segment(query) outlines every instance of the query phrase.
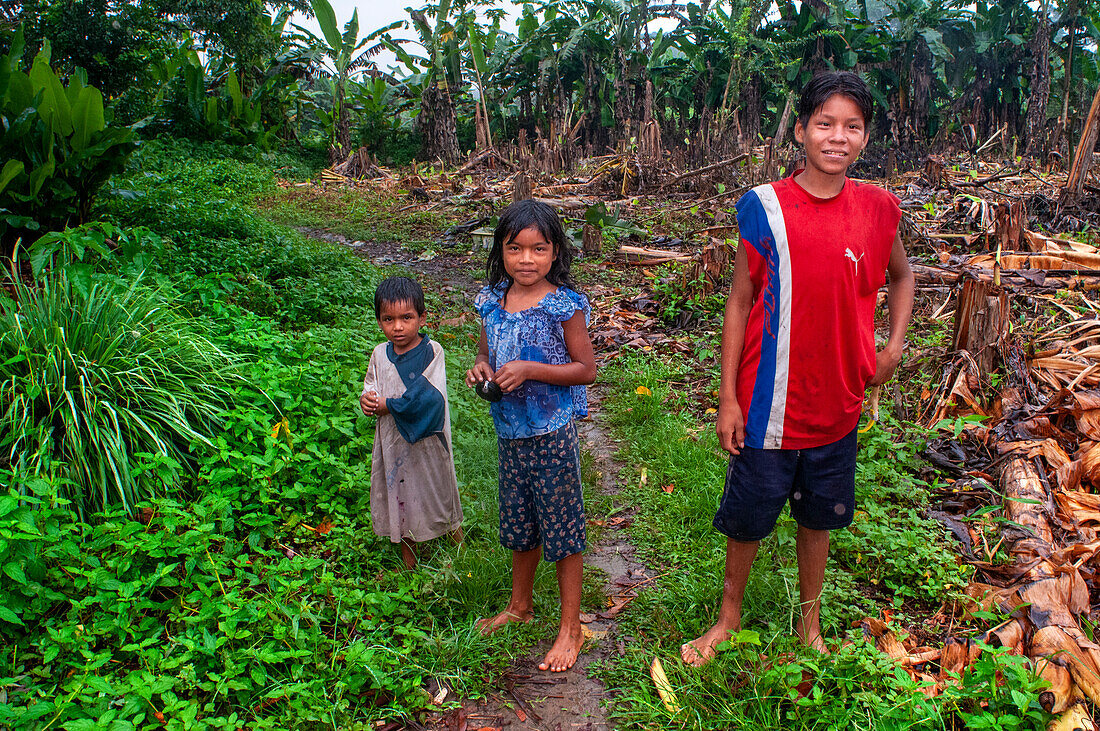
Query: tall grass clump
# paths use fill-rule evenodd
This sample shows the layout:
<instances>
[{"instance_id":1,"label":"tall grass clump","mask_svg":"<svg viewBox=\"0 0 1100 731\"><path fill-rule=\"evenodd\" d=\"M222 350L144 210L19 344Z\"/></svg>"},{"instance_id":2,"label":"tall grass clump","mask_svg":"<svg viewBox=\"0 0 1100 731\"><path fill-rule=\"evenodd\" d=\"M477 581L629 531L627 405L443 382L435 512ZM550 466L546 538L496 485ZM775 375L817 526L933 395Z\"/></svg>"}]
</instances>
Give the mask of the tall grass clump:
<instances>
[{"instance_id":1,"label":"tall grass clump","mask_svg":"<svg viewBox=\"0 0 1100 731\"><path fill-rule=\"evenodd\" d=\"M136 503L177 482L180 470L188 464L189 445L209 442L209 435L227 401L231 358L198 330L198 325L167 304L161 294L137 281L127 283L111 278L99 278L79 287L60 269L33 286L17 281L9 287L15 298L0 293L0 461L33 473L57 472L68 479L72 495L65 495L83 515L118 502L130 514Z\"/></svg>"}]
</instances>

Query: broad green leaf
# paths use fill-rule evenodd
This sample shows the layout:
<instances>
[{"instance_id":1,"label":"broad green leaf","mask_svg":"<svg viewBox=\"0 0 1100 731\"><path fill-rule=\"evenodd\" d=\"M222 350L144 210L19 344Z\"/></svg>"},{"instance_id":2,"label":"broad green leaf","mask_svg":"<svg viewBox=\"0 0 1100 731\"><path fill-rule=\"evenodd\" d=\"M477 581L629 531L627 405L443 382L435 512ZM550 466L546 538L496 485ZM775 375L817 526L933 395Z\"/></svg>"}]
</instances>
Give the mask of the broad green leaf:
<instances>
[{"instance_id":1,"label":"broad green leaf","mask_svg":"<svg viewBox=\"0 0 1100 731\"><path fill-rule=\"evenodd\" d=\"M49 65L41 52L34 60L30 74L30 78L35 94L41 94L38 110L39 116L55 131L66 137L72 133L71 107L63 87L59 78Z\"/></svg>"},{"instance_id":2,"label":"broad green leaf","mask_svg":"<svg viewBox=\"0 0 1100 731\"><path fill-rule=\"evenodd\" d=\"M26 109L32 106L35 92L29 77L21 71L14 71L10 77L8 83L6 107L13 111Z\"/></svg>"},{"instance_id":3,"label":"broad green leaf","mask_svg":"<svg viewBox=\"0 0 1100 731\"><path fill-rule=\"evenodd\" d=\"M37 278L45 268L52 260L57 251L61 248L61 243L58 236L48 234L40 238L32 245L29 251L29 257L33 275Z\"/></svg>"},{"instance_id":4,"label":"broad green leaf","mask_svg":"<svg viewBox=\"0 0 1100 731\"><path fill-rule=\"evenodd\" d=\"M20 625L24 625L23 621L10 609L5 606L0 606L0 619L8 622Z\"/></svg>"},{"instance_id":5,"label":"broad green leaf","mask_svg":"<svg viewBox=\"0 0 1100 731\"><path fill-rule=\"evenodd\" d=\"M17 176L24 171L24 162L15 160L10 160L5 163L3 168L0 172L0 192Z\"/></svg>"},{"instance_id":6,"label":"broad green leaf","mask_svg":"<svg viewBox=\"0 0 1100 731\"><path fill-rule=\"evenodd\" d=\"M236 73L231 71L228 75L227 82L227 88L232 104L233 117L239 117L241 114L243 98L241 88Z\"/></svg>"},{"instance_id":7,"label":"broad green leaf","mask_svg":"<svg viewBox=\"0 0 1100 731\"><path fill-rule=\"evenodd\" d=\"M486 62L480 36L476 26L473 22L469 22L467 28L470 47L475 66L479 74L485 74Z\"/></svg>"},{"instance_id":8,"label":"broad green leaf","mask_svg":"<svg viewBox=\"0 0 1100 731\"><path fill-rule=\"evenodd\" d=\"M212 126L217 124L218 120L218 99L215 97L208 97L205 102L205 107L204 116L207 123Z\"/></svg>"},{"instance_id":9,"label":"broad green leaf","mask_svg":"<svg viewBox=\"0 0 1100 731\"><path fill-rule=\"evenodd\" d=\"M105 126L102 92L93 87L84 87L80 90L73 108L73 129L72 146L75 151L83 150L88 144L93 134L103 130Z\"/></svg>"},{"instance_id":10,"label":"broad green leaf","mask_svg":"<svg viewBox=\"0 0 1100 731\"><path fill-rule=\"evenodd\" d=\"M46 162L30 173L30 195L35 198L39 193L46 180L54 174L56 168L55 161L53 154L53 146L51 141L49 157Z\"/></svg>"},{"instance_id":11,"label":"broad green leaf","mask_svg":"<svg viewBox=\"0 0 1100 731\"><path fill-rule=\"evenodd\" d=\"M329 0L311 0L311 6L324 36L334 54L342 47L342 41L337 22L335 12Z\"/></svg>"}]
</instances>

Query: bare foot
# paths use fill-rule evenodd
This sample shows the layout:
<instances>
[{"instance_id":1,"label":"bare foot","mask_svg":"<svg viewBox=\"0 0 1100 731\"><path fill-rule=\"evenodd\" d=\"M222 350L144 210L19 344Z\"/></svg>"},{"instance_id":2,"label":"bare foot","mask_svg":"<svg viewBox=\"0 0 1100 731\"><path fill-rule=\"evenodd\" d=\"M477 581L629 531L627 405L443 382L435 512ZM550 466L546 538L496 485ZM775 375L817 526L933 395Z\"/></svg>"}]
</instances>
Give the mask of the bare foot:
<instances>
[{"instance_id":1,"label":"bare foot","mask_svg":"<svg viewBox=\"0 0 1100 731\"><path fill-rule=\"evenodd\" d=\"M531 621L534 613L530 610L515 612L507 608L495 616L482 618L477 621L477 626L481 633L485 635L491 634L497 630L512 622L520 622L525 623Z\"/></svg>"},{"instance_id":2,"label":"bare foot","mask_svg":"<svg viewBox=\"0 0 1100 731\"><path fill-rule=\"evenodd\" d=\"M562 626L554 643L543 660L539 665L539 669L554 672L563 672L573 666L584 643L583 633L580 627L570 628Z\"/></svg>"},{"instance_id":3,"label":"bare foot","mask_svg":"<svg viewBox=\"0 0 1100 731\"><path fill-rule=\"evenodd\" d=\"M401 553L404 564L407 570L414 570L417 565L417 558L415 546L412 542L404 538L401 543Z\"/></svg>"},{"instance_id":4,"label":"bare foot","mask_svg":"<svg viewBox=\"0 0 1100 731\"><path fill-rule=\"evenodd\" d=\"M705 633L699 637L681 646L681 659L685 664L695 667L701 667L711 660L715 655L717 646L730 639L730 633L736 630L719 623L713 626Z\"/></svg>"},{"instance_id":5,"label":"bare foot","mask_svg":"<svg viewBox=\"0 0 1100 731\"><path fill-rule=\"evenodd\" d=\"M806 646L823 654L829 654L829 651L825 643L821 634L817 632L809 642L803 641Z\"/></svg>"}]
</instances>

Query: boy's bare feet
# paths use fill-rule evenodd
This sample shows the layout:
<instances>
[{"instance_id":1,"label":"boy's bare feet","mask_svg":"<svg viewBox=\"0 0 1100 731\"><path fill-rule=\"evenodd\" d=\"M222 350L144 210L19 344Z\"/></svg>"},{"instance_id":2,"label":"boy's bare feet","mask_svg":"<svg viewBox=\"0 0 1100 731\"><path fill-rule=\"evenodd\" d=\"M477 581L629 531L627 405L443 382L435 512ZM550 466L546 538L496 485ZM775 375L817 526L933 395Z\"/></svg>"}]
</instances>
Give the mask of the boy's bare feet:
<instances>
[{"instance_id":1,"label":"boy's bare feet","mask_svg":"<svg viewBox=\"0 0 1100 731\"><path fill-rule=\"evenodd\" d=\"M693 667L701 667L711 660L715 655L717 646L722 643L729 640L731 632L736 631L736 627L729 626L720 621L699 637L681 645L681 658L684 663Z\"/></svg>"},{"instance_id":2,"label":"boy's bare feet","mask_svg":"<svg viewBox=\"0 0 1100 731\"><path fill-rule=\"evenodd\" d=\"M477 626L481 633L485 635L489 635L508 624L512 622L517 622L526 623L533 619L533 610L525 610L515 611L507 607L506 609L494 616L482 618L477 621Z\"/></svg>"},{"instance_id":3,"label":"boy's bare feet","mask_svg":"<svg viewBox=\"0 0 1100 731\"><path fill-rule=\"evenodd\" d=\"M538 667L542 670L548 670L552 672L562 672L572 667L576 661L585 640L580 625L574 627L562 626L554 643Z\"/></svg>"}]
</instances>

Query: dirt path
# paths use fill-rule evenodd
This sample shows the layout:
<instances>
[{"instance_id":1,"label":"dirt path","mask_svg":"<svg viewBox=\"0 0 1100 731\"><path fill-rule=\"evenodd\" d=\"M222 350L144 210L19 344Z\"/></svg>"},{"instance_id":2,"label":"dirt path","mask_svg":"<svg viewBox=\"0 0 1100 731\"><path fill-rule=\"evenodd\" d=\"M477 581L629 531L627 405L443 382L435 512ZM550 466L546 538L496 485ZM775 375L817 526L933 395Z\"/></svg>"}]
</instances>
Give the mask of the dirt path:
<instances>
[{"instance_id":1,"label":"dirt path","mask_svg":"<svg viewBox=\"0 0 1100 731\"><path fill-rule=\"evenodd\" d=\"M451 731L507 728L516 731L606 731L613 728L604 707L609 691L590 671L592 664L624 651L625 638L621 636L616 615L647 585L654 574L636 559L628 531L635 509L615 502L621 465L613 457L617 449L601 420L601 389L598 385L589 389L590 417L577 423L583 453L591 459L591 468L585 471L597 477L596 490L608 499L599 502L611 505L611 515L588 514L589 547L584 557L586 571L597 570L605 579L606 607L600 612L581 615L587 638L581 655L572 670L561 674L538 670L538 666L553 639L552 635L523 655L495 682L495 688L482 700L464 700L462 707L443 715L432 727ZM300 229L305 236L345 245L378 266L403 266L438 284L443 291L466 301L465 310L481 285L482 276L463 253L454 249L423 259L394 242L355 241L322 230Z\"/></svg>"}]
</instances>

